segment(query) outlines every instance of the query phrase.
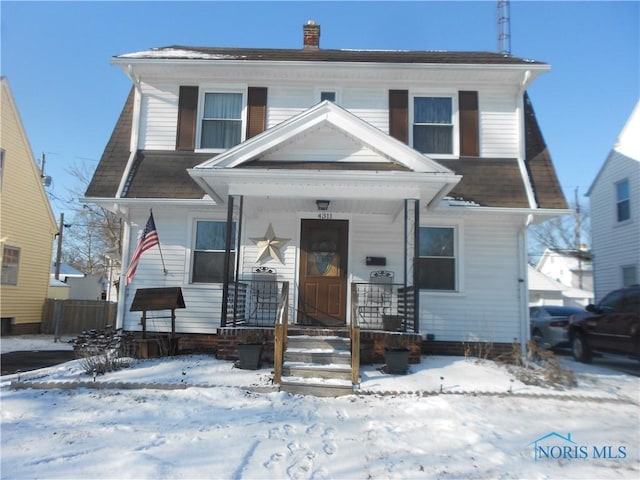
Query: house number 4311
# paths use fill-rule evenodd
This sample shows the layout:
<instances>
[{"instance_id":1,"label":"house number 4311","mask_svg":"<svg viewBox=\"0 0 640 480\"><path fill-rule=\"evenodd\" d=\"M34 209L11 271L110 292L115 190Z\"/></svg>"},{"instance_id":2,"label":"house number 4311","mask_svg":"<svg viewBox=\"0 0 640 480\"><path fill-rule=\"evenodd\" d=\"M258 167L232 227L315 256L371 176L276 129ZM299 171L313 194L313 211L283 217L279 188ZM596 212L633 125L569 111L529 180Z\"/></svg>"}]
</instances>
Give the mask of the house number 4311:
<instances>
[{"instance_id":1,"label":"house number 4311","mask_svg":"<svg viewBox=\"0 0 640 480\"><path fill-rule=\"evenodd\" d=\"M319 211L318 216L319 219L328 220L332 219L332 213L326 212L320 212Z\"/></svg>"}]
</instances>

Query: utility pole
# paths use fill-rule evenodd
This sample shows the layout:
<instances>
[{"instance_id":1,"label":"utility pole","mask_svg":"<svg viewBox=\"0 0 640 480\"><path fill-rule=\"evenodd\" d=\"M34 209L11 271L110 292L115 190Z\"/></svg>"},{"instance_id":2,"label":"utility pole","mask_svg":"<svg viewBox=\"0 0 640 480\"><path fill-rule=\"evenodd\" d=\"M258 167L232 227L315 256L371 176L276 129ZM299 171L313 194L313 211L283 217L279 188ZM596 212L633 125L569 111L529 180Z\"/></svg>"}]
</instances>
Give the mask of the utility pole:
<instances>
[{"instance_id":1,"label":"utility pole","mask_svg":"<svg viewBox=\"0 0 640 480\"><path fill-rule=\"evenodd\" d=\"M60 216L59 230L58 234L57 253L56 260L55 279L59 281L60 270L62 251L62 244L64 224L64 213L61 213Z\"/></svg>"},{"instance_id":2,"label":"utility pole","mask_svg":"<svg viewBox=\"0 0 640 480\"><path fill-rule=\"evenodd\" d=\"M578 200L578 187L576 187L574 191L575 207L575 214L574 241L578 263L578 276L579 288L582 289L583 287L582 256L581 241L581 223L580 214L581 214L579 201Z\"/></svg>"}]
</instances>

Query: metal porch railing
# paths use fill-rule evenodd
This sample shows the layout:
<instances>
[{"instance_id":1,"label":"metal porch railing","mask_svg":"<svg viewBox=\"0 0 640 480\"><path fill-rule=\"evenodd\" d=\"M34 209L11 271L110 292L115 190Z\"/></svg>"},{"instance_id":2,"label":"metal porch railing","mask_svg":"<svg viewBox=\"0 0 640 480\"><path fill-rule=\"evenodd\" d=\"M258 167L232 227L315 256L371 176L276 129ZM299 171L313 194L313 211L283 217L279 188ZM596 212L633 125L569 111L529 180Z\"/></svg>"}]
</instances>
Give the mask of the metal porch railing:
<instances>
[{"instance_id":1,"label":"metal porch railing","mask_svg":"<svg viewBox=\"0 0 640 480\"><path fill-rule=\"evenodd\" d=\"M402 284L388 283L384 284L372 283L352 283L352 315L361 329L390 331L417 332L419 328L416 316L415 305L415 287L406 287Z\"/></svg>"}]
</instances>

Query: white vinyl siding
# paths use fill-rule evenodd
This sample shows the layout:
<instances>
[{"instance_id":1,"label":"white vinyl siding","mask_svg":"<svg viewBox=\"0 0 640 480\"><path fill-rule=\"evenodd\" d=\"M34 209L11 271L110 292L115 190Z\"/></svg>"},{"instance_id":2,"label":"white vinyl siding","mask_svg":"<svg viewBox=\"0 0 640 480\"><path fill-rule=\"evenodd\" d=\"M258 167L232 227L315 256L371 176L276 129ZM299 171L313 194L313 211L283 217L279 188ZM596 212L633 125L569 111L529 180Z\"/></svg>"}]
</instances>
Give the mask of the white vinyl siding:
<instances>
[{"instance_id":1,"label":"white vinyl siding","mask_svg":"<svg viewBox=\"0 0 640 480\"><path fill-rule=\"evenodd\" d=\"M520 340L520 304L519 297L521 285L519 281L517 241L517 223L507 217L496 215L479 215L474 217L466 216L460 236L459 273L464 286L460 293L420 292L420 323L422 332L435 335L435 341L474 341L511 342L516 338Z\"/></svg>"},{"instance_id":2,"label":"white vinyl siding","mask_svg":"<svg viewBox=\"0 0 640 480\"><path fill-rule=\"evenodd\" d=\"M610 291L623 286L622 266L635 266L637 271L640 271L640 161L632 159L613 150L599 174L589 194L591 214L592 246L594 257L594 294L596 302ZM623 222L617 221L617 209L616 184L625 179L629 180L629 208L632 218Z\"/></svg>"},{"instance_id":3,"label":"white vinyl siding","mask_svg":"<svg viewBox=\"0 0 640 480\"><path fill-rule=\"evenodd\" d=\"M515 107L516 103L516 93L504 95L508 92L493 90L480 90L479 95L480 153L481 157L490 158L517 158L519 141L519 123Z\"/></svg>"},{"instance_id":4,"label":"white vinyl siding","mask_svg":"<svg viewBox=\"0 0 640 480\"><path fill-rule=\"evenodd\" d=\"M178 109L179 85L167 85L142 83L142 92L139 140L139 148L146 150L175 150L176 140Z\"/></svg>"}]
</instances>

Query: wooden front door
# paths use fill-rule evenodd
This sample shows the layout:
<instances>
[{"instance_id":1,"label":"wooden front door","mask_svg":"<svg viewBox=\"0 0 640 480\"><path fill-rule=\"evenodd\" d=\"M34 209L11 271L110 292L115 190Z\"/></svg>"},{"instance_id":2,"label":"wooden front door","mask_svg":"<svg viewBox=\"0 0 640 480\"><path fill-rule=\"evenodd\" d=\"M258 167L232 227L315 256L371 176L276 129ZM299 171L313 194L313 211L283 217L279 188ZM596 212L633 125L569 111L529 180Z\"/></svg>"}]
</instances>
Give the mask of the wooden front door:
<instances>
[{"instance_id":1,"label":"wooden front door","mask_svg":"<svg viewBox=\"0 0 640 480\"><path fill-rule=\"evenodd\" d=\"M334 326L346 324L347 297L347 257L348 235L348 220L301 220L301 251L298 323L310 325Z\"/></svg>"}]
</instances>

